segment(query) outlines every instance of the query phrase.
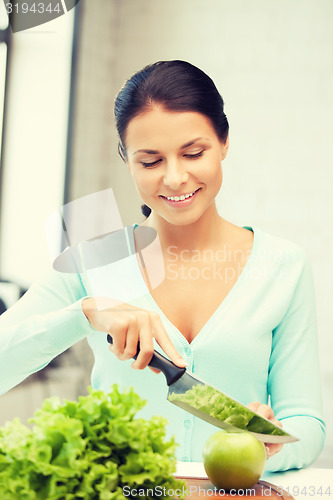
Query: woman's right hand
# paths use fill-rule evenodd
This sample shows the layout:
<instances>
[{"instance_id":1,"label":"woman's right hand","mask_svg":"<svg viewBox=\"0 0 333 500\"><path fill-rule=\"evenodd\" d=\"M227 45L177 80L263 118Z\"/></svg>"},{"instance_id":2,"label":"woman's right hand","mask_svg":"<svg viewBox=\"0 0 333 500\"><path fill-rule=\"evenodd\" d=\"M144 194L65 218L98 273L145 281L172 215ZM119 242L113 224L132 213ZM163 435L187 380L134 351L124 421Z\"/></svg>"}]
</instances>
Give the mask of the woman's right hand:
<instances>
[{"instance_id":1,"label":"woman's right hand","mask_svg":"<svg viewBox=\"0 0 333 500\"><path fill-rule=\"evenodd\" d=\"M140 344L140 351L137 358L131 365L133 369L144 369L148 364L152 358L154 349L153 342L154 337L162 349L177 366L183 367L187 366L186 361L179 355L168 336L164 328L159 315L154 312L138 308L125 303L114 305L113 299L103 298L93 298L93 297L82 300L82 309L89 322L96 330L110 334L113 340L113 344L108 347L116 355L119 360L127 360L132 358L136 354L138 341ZM159 373L159 370L149 367L154 373Z\"/></svg>"}]
</instances>

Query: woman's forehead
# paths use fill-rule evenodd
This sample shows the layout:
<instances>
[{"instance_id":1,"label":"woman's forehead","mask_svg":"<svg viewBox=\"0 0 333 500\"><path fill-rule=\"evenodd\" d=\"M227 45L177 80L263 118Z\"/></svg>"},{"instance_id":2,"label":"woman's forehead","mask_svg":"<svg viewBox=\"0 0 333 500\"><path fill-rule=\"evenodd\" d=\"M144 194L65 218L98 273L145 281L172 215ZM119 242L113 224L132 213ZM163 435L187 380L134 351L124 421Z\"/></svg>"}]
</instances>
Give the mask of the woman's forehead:
<instances>
[{"instance_id":1,"label":"woman's forehead","mask_svg":"<svg viewBox=\"0 0 333 500\"><path fill-rule=\"evenodd\" d=\"M209 119L201 113L188 111L171 111L160 108L153 108L138 115L129 122L126 133L126 144L127 148L134 149L150 148L151 149L157 148L163 144L167 145L171 142L177 144L181 147L195 139L201 138L207 140L212 140L216 134Z\"/></svg>"}]
</instances>

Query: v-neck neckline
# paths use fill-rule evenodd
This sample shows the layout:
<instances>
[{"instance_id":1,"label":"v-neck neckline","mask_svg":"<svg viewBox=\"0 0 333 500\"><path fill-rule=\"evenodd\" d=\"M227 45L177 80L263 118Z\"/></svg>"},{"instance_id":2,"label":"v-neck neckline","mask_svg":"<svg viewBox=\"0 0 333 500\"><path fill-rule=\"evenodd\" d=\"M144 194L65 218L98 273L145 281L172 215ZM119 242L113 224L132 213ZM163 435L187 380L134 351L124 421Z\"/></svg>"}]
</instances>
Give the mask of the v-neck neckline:
<instances>
[{"instance_id":1,"label":"v-neck neckline","mask_svg":"<svg viewBox=\"0 0 333 500\"><path fill-rule=\"evenodd\" d=\"M256 253L257 253L258 237L258 230L253 228L253 226L242 226L243 228L253 232L253 243L249 257L246 263L233 286L228 293L217 307L213 313L196 335L190 343L177 327L169 319L152 296L146 283L141 274L141 271L137 263L138 269L150 300L153 304L155 309L173 329L181 344L186 348L190 347L191 349L200 345L202 337L204 339L204 333L222 310L226 307L246 276ZM139 224L135 224L132 228L131 237L135 248L134 230Z\"/></svg>"}]
</instances>

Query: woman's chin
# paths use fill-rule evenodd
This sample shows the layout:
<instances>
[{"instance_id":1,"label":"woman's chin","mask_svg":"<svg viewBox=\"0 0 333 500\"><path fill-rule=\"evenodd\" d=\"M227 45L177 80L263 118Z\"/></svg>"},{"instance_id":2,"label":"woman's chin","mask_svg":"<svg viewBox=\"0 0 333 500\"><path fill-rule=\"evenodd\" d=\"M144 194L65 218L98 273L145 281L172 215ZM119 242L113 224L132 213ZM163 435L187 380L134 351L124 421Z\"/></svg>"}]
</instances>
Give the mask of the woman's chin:
<instances>
[{"instance_id":1,"label":"woman's chin","mask_svg":"<svg viewBox=\"0 0 333 500\"><path fill-rule=\"evenodd\" d=\"M155 212L156 215L158 219L162 219L166 222L172 225L177 226L185 226L193 224L199 220L203 214L201 213L194 213L194 211L191 211L191 213L184 213L172 214L163 212Z\"/></svg>"}]
</instances>

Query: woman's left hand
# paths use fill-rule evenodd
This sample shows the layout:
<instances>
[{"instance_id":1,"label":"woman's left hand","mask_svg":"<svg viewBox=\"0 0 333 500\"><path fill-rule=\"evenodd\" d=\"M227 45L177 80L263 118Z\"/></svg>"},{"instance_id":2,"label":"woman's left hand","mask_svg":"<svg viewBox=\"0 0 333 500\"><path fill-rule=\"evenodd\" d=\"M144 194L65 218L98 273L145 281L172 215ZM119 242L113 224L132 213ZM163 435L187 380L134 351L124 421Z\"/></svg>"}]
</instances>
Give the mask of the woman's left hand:
<instances>
[{"instance_id":1,"label":"woman's left hand","mask_svg":"<svg viewBox=\"0 0 333 500\"><path fill-rule=\"evenodd\" d=\"M282 423L276 419L273 411L271 407L265 404L261 403L257 401L248 404L247 407L259 414L261 416L266 418L271 421L278 426L282 427ZM279 452L282 448L284 444L277 444L265 443L266 449L267 459Z\"/></svg>"}]
</instances>

